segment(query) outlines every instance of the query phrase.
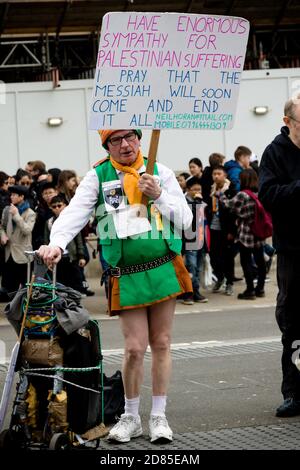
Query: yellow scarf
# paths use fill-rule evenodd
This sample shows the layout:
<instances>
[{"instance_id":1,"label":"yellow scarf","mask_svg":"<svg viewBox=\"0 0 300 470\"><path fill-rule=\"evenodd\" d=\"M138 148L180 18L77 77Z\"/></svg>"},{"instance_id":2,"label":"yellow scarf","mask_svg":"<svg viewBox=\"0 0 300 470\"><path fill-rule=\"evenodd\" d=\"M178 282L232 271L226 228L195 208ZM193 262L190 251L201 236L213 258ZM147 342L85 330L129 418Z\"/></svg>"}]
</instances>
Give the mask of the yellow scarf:
<instances>
[{"instance_id":1,"label":"yellow scarf","mask_svg":"<svg viewBox=\"0 0 300 470\"><path fill-rule=\"evenodd\" d=\"M114 168L124 173L125 173L124 178L123 184L124 190L130 204L140 204L142 199L142 193L138 187L138 183L140 176L137 170L141 168L144 164L144 160L140 148L138 152L137 158L134 163L130 166L123 165L117 162L111 157L110 158L111 163Z\"/></svg>"}]
</instances>

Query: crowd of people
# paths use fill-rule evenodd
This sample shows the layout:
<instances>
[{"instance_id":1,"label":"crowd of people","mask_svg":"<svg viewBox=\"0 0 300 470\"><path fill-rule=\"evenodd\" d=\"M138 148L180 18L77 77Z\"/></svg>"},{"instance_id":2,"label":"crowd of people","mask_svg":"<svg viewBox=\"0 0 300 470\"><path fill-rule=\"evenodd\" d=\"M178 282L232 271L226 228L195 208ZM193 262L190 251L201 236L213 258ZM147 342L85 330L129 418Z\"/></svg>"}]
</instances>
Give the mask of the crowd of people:
<instances>
[{"instance_id":1,"label":"crowd of people","mask_svg":"<svg viewBox=\"0 0 300 470\"><path fill-rule=\"evenodd\" d=\"M175 177L174 172L161 163L155 163L153 176L146 172L147 161L140 150L142 130L99 130L102 145L109 154L91 169L78 186L76 173L68 170L51 169L47 171L42 161L29 162L12 177L0 171L1 251L2 299L26 281L24 250L37 249L40 256L49 267L61 261L61 282L87 294L84 266L89 261L85 243L86 235L91 228L90 217L95 213L100 245L100 258L109 277L106 287L109 315L119 315L125 345L123 367L123 381L125 393L125 411L107 438L121 443L143 434L139 412L140 395L144 372L143 363L148 344L152 355L152 405L149 423L150 442L172 441L173 434L165 415L171 368L170 344L176 298L188 304L208 301L201 292L201 269L203 261L209 255L214 279L213 292L232 296L235 277L235 257L239 252L246 288L236 296L241 300L252 300L265 295L265 281L275 250L278 256L277 273L279 292L277 299L276 318L282 334L282 392L284 400L276 411L278 418L300 415L300 374L293 355L299 344L298 286L299 262L299 230L294 218L298 208L300 168L300 95L285 103L282 131L265 150L259 168L256 156L246 146L239 146L234 153L234 158L227 162L224 155L215 152L209 156L209 165L204 168L199 157L189 160L189 170ZM274 247L267 243L269 232L267 210L272 215Z\"/></svg>"},{"instance_id":2,"label":"crowd of people","mask_svg":"<svg viewBox=\"0 0 300 470\"><path fill-rule=\"evenodd\" d=\"M26 164L25 169L19 168L14 175L10 175L0 170L0 227L1 245L0 252L1 282L0 301L5 302L17 291L20 286L25 284L27 279L27 259L24 251L36 250L43 244L48 243L53 223L68 204L74 195L79 182L76 173L73 171L54 168L47 170L44 161L31 161ZM57 281L79 291L83 297L95 294L89 287L85 277L84 267L89 261L89 254L86 244L86 238L93 229L92 223L88 223L66 248L57 275Z\"/></svg>"},{"instance_id":3,"label":"crowd of people","mask_svg":"<svg viewBox=\"0 0 300 470\"><path fill-rule=\"evenodd\" d=\"M189 172L180 173L177 178L180 186L193 213L193 223L191 228L184 232L183 243L183 252L187 269L191 276L193 287L193 294L184 296L183 303L190 304L197 302L208 302L207 298L200 293L201 275L207 262L208 253L214 280L212 292L217 293L222 292L231 297L234 293L234 282L242 279L235 276L235 257L240 252L240 260L247 288L236 297L241 300L254 300L258 297L264 297L266 274L270 269L275 249L264 239L259 239L253 232L253 226L256 208L255 197L258 191L258 160L255 154L246 146L239 146L234 153L234 159L225 162L226 157L219 153L214 153L209 156L209 165L204 168L199 158L192 158L189 162Z\"/></svg>"},{"instance_id":4,"label":"crowd of people","mask_svg":"<svg viewBox=\"0 0 300 470\"><path fill-rule=\"evenodd\" d=\"M184 304L190 305L196 302L206 303L208 299L200 291L203 285L201 277L206 266L212 273L213 293L223 292L229 296L234 294L234 282L242 279L235 276L235 257L239 252L246 285L245 291L238 294L239 299L251 300L265 295L264 288L266 275L271 265L274 249L264 241L258 240L251 234L251 225L254 219L255 203L244 190L258 191L258 160L249 148L239 145L234 154L234 159L225 162L226 157L219 153L214 153L209 156L209 165L204 168L199 158L191 158L188 171L180 173L177 177L178 182L193 213L193 222L191 227L182 232L183 243L182 252L186 266L192 281L193 293L178 296ZM15 175L9 175L0 170L1 270L2 278L0 300L7 301L10 295L26 282L26 262L25 250L36 249L49 242L52 225L72 199L79 183L76 172L57 168L47 169L43 161L32 161L27 163L24 169L19 168ZM96 229L95 218L94 223L89 222L66 248L58 272L58 281L81 292L83 296L95 294L88 286L84 272L84 267L89 261L89 254L86 244L86 237ZM107 269L108 265L103 257L100 244L99 249L102 268ZM105 284L107 295L107 278Z\"/></svg>"}]
</instances>

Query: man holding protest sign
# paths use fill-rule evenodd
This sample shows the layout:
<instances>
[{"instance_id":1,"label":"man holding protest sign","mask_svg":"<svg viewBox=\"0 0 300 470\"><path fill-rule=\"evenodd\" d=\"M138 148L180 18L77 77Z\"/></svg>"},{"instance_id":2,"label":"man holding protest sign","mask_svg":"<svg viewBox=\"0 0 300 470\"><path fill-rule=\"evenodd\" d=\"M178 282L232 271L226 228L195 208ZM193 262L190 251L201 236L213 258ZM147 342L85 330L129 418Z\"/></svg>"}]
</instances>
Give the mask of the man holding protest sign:
<instances>
[{"instance_id":1,"label":"man holding protest sign","mask_svg":"<svg viewBox=\"0 0 300 470\"><path fill-rule=\"evenodd\" d=\"M151 442L172 441L172 433L165 416L167 393L171 369L170 341L172 323L177 295L192 291L191 282L181 256L181 238L177 232L189 227L192 221L192 215L173 172L160 163L155 163L153 176L144 172L146 163L140 149L141 130L99 130L103 147L109 152L108 157L98 163L83 179L69 205L53 225L49 246L41 246L39 250L40 255L48 265L58 262L66 246L85 225L95 206L103 255L111 267L109 271L110 279L109 313L120 316L121 329L125 340L125 352L123 366L123 378L125 393L125 412L110 432L109 439L127 443L131 438L141 436L142 430L139 409L140 391L143 379L143 359L149 343L152 355L152 406L149 424ZM143 195L148 197L147 214L141 217Z\"/></svg>"},{"instance_id":2,"label":"man holding protest sign","mask_svg":"<svg viewBox=\"0 0 300 470\"><path fill-rule=\"evenodd\" d=\"M170 340L177 294L193 291L190 278L181 258L181 240L177 231L188 228L192 221L192 215L172 170L155 161L160 129L231 129L233 122L250 23L243 18L161 13L111 12L103 17L91 107L90 129L100 130L102 144L109 153L82 181L69 205L52 227L50 246L41 246L39 253L48 264L57 263L67 244L84 226L95 206L103 256L110 266L110 284L109 311L111 315L119 314L125 342L125 353L123 367L123 378L125 393L125 413L110 432L109 438L123 443L142 434L139 406L140 389L143 379L143 360L148 343L152 354L152 385L153 399L149 425L151 442L172 441L172 433L165 416L167 393L171 369ZM153 129L147 166L140 150L141 130L136 128Z\"/></svg>"}]
</instances>

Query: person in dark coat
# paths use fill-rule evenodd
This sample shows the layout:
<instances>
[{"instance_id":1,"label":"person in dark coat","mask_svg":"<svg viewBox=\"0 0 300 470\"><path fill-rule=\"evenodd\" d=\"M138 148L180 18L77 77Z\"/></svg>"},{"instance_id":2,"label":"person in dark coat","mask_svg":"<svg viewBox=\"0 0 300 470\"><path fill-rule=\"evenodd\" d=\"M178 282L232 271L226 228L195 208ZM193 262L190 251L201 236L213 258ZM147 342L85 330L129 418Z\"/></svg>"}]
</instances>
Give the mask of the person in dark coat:
<instances>
[{"instance_id":1,"label":"person in dark coat","mask_svg":"<svg viewBox=\"0 0 300 470\"><path fill-rule=\"evenodd\" d=\"M225 294L229 296L233 294L234 270L234 242L236 230L235 217L231 215L229 210L221 204L218 197L219 193L224 193L230 199L235 195L235 191L231 187L231 183L226 177L226 172L223 166L215 166L212 175L214 183L211 188L210 198L207 208L207 219L210 229L210 258L212 268L217 280L213 288L214 293L220 292L225 277L226 283Z\"/></svg>"},{"instance_id":2,"label":"person in dark coat","mask_svg":"<svg viewBox=\"0 0 300 470\"><path fill-rule=\"evenodd\" d=\"M44 243L45 225L48 219L53 215L52 211L50 207L50 202L52 198L58 194L58 192L53 185L53 184L46 181L43 181L40 186L39 199L38 206L36 211L37 215L36 222L33 230L32 239L33 249L38 249L41 244Z\"/></svg>"},{"instance_id":3,"label":"person in dark coat","mask_svg":"<svg viewBox=\"0 0 300 470\"><path fill-rule=\"evenodd\" d=\"M58 168L52 168L48 170L48 182L51 182L56 188L58 184L58 182L59 176L61 172L62 171Z\"/></svg>"},{"instance_id":4,"label":"person in dark coat","mask_svg":"<svg viewBox=\"0 0 300 470\"><path fill-rule=\"evenodd\" d=\"M2 212L5 206L10 205L10 194L8 191L8 181L9 175L2 171L0 171L0 218L1 220Z\"/></svg>"},{"instance_id":5,"label":"person in dark coat","mask_svg":"<svg viewBox=\"0 0 300 470\"><path fill-rule=\"evenodd\" d=\"M277 297L276 320L281 331L283 348L282 357L282 383L281 390L284 401L277 409L276 416L281 417L288 417L300 415L300 373L294 360L299 358L300 324L299 300L300 258L300 227L297 221L300 204L300 93L296 97L287 101L284 108L283 126L280 133L267 147L263 153L259 170L260 181L259 186L259 197L265 208L271 213L273 222L273 244L277 254L277 276L279 292Z\"/></svg>"},{"instance_id":6,"label":"person in dark coat","mask_svg":"<svg viewBox=\"0 0 300 470\"><path fill-rule=\"evenodd\" d=\"M212 177L213 169L216 167L224 165L224 162L226 158L223 154L217 153L212 153L209 157L209 165L205 167L201 178L202 195L203 199L206 204L209 204L210 200L210 198L211 188L214 182Z\"/></svg>"},{"instance_id":7,"label":"person in dark coat","mask_svg":"<svg viewBox=\"0 0 300 470\"><path fill-rule=\"evenodd\" d=\"M1 219L3 210L6 206L10 205L10 194L8 191L8 181L9 175L2 171L0 171L0 221ZM1 276L3 272L4 260L4 249L2 245L0 243L0 276ZM0 302L3 296L5 302L7 300L6 295L2 296L2 291L0 287Z\"/></svg>"}]
</instances>

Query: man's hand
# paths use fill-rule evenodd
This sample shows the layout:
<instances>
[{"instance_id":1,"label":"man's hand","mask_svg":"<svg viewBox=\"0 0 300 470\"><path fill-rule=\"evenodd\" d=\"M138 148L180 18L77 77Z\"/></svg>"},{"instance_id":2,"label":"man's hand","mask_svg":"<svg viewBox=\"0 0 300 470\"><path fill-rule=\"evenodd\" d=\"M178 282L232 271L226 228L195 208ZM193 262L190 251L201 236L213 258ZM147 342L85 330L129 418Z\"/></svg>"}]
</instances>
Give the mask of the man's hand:
<instances>
[{"instance_id":1,"label":"man's hand","mask_svg":"<svg viewBox=\"0 0 300 470\"><path fill-rule=\"evenodd\" d=\"M52 267L60 261L62 254L62 250L59 246L54 246L42 245L37 251L38 256L42 259L43 259L44 263L50 268Z\"/></svg>"},{"instance_id":2,"label":"man's hand","mask_svg":"<svg viewBox=\"0 0 300 470\"><path fill-rule=\"evenodd\" d=\"M79 260L78 265L83 268L86 264L86 260L83 258Z\"/></svg>"},{"instance_id":3,"label":"man's hand","mask_svg":"<svg viewBox=\"0 0 300 470\"><path fill-rule=\"evenodd\" d=\"M18 212L18 210L16 206L12 204L11 203L9 210L9 211L13 216L17 214Z\"/></svg>"},{"instance_id":4,"label":"man's hand","mask_svg":"<svg viewBox=\"0 0 300 470\"><path fill-rule=\"evenodd\" d=\"M147 196L154 200L155 200L160 197L162 190L158 183L156 178L153 176L146 173L144 173L140 178L138 184L139 189Z\"/></svg>"},{"instance_id":5,"label":"man's hand","mask_svg":"<svg viewBox=\"0 0 300 470\"><path fill-rule=\"evenodd\" d=\"M6 233L3 231L1 234L0 241L2 246L5 246L7 243L9 239Z\"/></svg>"}]
</instances>

